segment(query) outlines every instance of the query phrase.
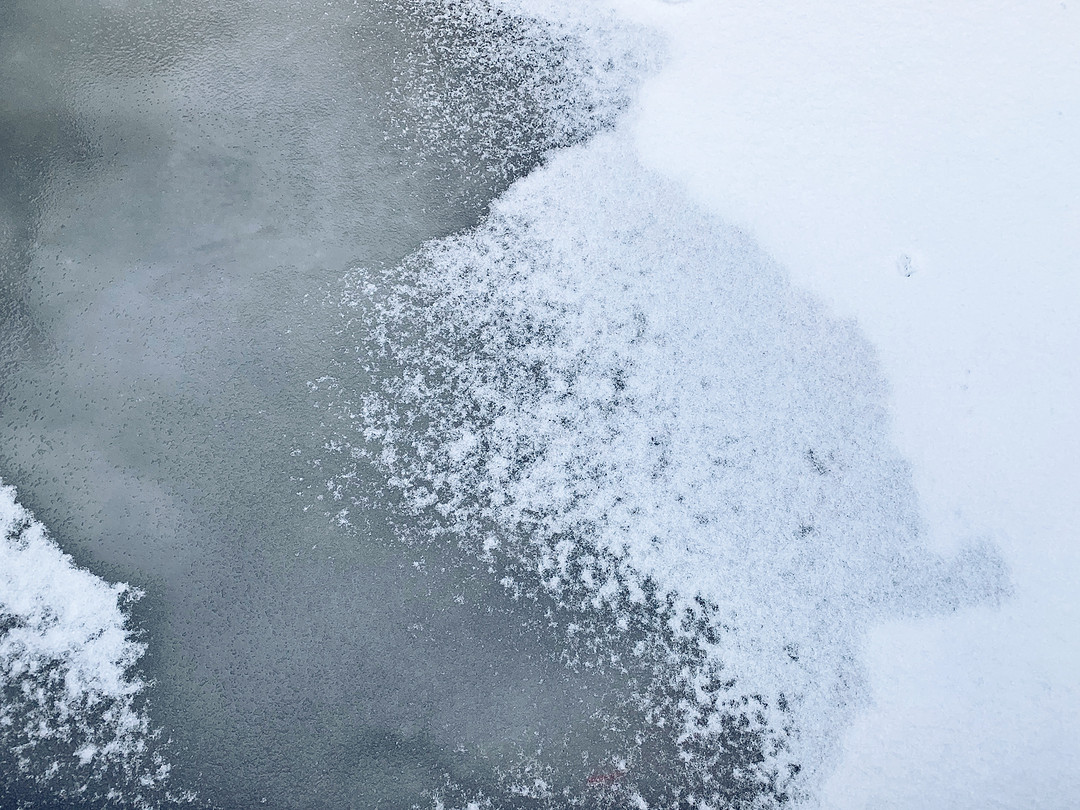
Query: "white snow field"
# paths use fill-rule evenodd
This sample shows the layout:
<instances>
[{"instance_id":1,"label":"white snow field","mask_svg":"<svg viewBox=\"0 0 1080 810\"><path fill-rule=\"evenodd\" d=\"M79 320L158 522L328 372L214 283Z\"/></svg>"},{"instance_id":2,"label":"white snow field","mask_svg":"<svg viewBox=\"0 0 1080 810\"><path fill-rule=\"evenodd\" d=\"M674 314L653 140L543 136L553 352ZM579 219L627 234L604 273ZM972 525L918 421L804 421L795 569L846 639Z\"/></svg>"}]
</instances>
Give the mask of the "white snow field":
<instances>
[{"instance_id":1,"label":"white snow field","mask_svg":"<svg viewBox=\"0 0 1080 810\"><path fill-rule=\"evenodd\" d=\"M844 737L844 752L820 796L823 806L839 808L1065 808L1080 802L1080 633L1080 434L1075 413L1080 386L1080 6L1064 2L754 2L696 0L678 5L620 0L619 13L665 32L670 61L645 87L632 123L639 160L677 181L706 208L746 231L804 287L870 338L891 390L888 401L894 441L912 466L928 542L946 552L977 536L992 540L1008 564L1014 592L1001 606L962 610L952 615L882 624L867 638L864 650L871 698Z\"/></svg>"}]
</instances>

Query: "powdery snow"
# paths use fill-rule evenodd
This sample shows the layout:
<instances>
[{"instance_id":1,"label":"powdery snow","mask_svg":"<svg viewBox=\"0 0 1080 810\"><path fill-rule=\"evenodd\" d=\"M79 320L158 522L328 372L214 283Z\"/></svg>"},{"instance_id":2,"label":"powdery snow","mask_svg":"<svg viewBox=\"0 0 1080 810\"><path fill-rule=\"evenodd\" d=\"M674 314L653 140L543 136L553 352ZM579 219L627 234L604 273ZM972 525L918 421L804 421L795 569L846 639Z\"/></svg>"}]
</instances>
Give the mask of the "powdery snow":
<instances>
[{"instance_id":1,"label":"powdery snow","mask_svg":"<svg viewBox=\"0 0 1080 810\"><path fill-rule=\"evenodd\" d=\"M700 210L677 186L638 166L623 135L609 134L557 155L498 200L481 228L428 246L403 267L393 291L381 298L370 273L360 270L342 303L351 320L344 333L363 342L354 359L365 372L388 366L396 372L386 383L377 371L353 392L325 380L340 415L354 427L332 444L347 457L375 461L418 514L432 509L478 548L486 526L502 540L485 546L532 557L551 592L582 586L602 602L622 593L616 571L651 580L691 604L698 595L710 603L719 633L707 659L745 693L763 696L765 729L796 728L775 763L800 766L793 793L813 797L835 755L837 736L864 697L856 653L872 623L998 598L1005 582L993 550L974 543L952 562L926 549L911 474L890 441L884 381L878 376L872 349L853 327L789 284L778 266L736 230ZM621 569L576 567L593 543L620 561ZM713 731L705 710L688 713L687 737ZM328 485L343 498L355 476L349 465ZM703 671L700 700L709 703Z\"/></svg>"},{"instance_id":2,"label":"powdery snow","mask_svg":"<svg viewBox=\"0 0 1080 810\"><path fill-rule=\"evenodd\" d=\"M846 753L823 800L834 807L1057 807L1075 804L1080 776L1080 693L1077 689L1080 558L1080 433L1073 413L1080 394L1080 95L1080 7L1066 2L778 2L694 2L673 6L641 0L616 3L626 17L654 25L668 36L670 63L646 88L633 113L637 152L644 163L677 180L701 203L748 232L789 271L794 281L856 323L873 344L892 391L888 402L897 446L911 463L929 543L947 551L974 537L990 537L1006 558L1016 590L1002 608L881 626L865 648L874 702L849 731Z\"/></svg>"},{"instance_id":3,"label":"powdery snow","mask_svg":"<svg viewBox=\"0 0 1080 810\"><path fill-rule=\"evenodd\" d=\"M31 795L28 785L46 789L53 798L76 802L100 801L108 794L118 806L148 806L162 799L186 802L190 797L171 796L165 788L170 768L156 748L156 733L137 699L146 685L133 672L146 646L132 639L123 607L139 594L123 584L110 584L79 567L51 541L43 525L16 501L15 488L0 484L0 695L0 744L6 771L2 788L21 787L22 795Z\"/></svg>"},{"instance_id":4,"label":"powdery snow","mask_svg":"<svg viewBox=\"0 0 1080 810\"><path fill-rule=\"evenodd\" d=\"M1080 272L1080 16L1073 3L1054 2L801 2L603 0L591 6L664 33L669 62L644 88L627 121L638 161L679 183L697 202L745 232L799 284L869 339L889 385L890 436L911 466L924 542L948 555L984 538L1003 553L1014 589L1007 603L939 617L881 623L867 638L862 652L873 700L848 730L845 755L819 799L826 807L1015 807L1072 805L1080 779L1080 744L1071 732L1080 722L1080 697L1074 683L1080 660L1077 636L1080 503L1080 431L1072 414L1080 389ZM558 14L560 2L517 0L509 5Z\"/></svg>"}]
</instances>

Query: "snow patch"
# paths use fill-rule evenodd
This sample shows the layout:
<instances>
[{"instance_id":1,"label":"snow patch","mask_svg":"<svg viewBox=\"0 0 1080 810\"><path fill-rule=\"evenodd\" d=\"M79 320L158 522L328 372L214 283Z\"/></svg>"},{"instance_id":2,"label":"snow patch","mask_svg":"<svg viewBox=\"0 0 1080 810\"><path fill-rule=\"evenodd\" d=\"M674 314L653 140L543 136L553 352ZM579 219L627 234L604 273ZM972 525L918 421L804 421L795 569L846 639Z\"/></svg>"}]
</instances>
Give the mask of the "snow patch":
<instances>
[{"instance_id":1,"label":"snow patch","mask_svg":"<svg viewBox=\"0 0 1080 810\"><path fill-rule=\"evenodd\" d=\"M5 765L0 790L41 791L43 796L81 802L100 801L123 784L129 789L114 798L118 806L147 807L159 801L188 802L192 796L175 796L166 789L170 769L140 698L146 685L134 672L146 646L132 638L125 607L142 594L122 583L110 584L78 566L52 542L44 526L17 502L15 488L0 483L0 695L0 759Z\"/></svg>"}]
</instances>

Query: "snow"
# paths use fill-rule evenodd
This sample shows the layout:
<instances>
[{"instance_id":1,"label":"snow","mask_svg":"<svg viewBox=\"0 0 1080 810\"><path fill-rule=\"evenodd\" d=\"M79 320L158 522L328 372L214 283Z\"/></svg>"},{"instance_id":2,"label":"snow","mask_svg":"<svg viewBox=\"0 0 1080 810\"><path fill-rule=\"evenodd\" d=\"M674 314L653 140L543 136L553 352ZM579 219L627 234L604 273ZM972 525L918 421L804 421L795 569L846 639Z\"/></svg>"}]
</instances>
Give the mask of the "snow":
<instances>
[{"instance_id":1,"label":"snow","mask_svg":"<svg viewBox=\"0 0 1080 810\"><path fill-rule=\"evenodd\" d=\"M0 706L0 748L5 763L18 772L7 772L0 787L45 785L57 797L93 796L89 788L99 779L106 782L119 776L140 785L125 797L131 807L151 806L154 797L186 801L163 790L170 768L155 744L157 736L142 705L136 701L146 684L133 672L146 647L132 637L125 608L138 593L126 585L108 583L79 567L51 540L44 526L17 502L15 489L0 482L0 688L5 700Z\"/></svg>"},{"instance_id":2,"label":"snow","mask_svg":"<svg viewBox=\"0 0 1080 810\"><path fill-rule=\"evenodd\" d=\"M806 802L831 807L1018 806L1069 804L1080 756L1066 733L1079 706L1071 677L1078 647L1067 632L1075 624L1077 429L1068 416L1076 395L1080 167L1072 146L1080 136L1078 17L1066 4L880 3L659 3L648 0L601 0L592 7L662 31L670 59L645 85L615 134L564 152L504 196L485 232L441 245L433 258L444 278L461 277L457 293L467 303L461 321L514 346L474 303L505 307L499 317L559 334L555 349L534 346L512 362L540 356L554 372L539 394L500 390L475 367L461 389L482 411L506 413L488 430L467 424L486 460L455 444L450 467L416 487L415 498L440 498L439 487L467 481L469 459L488 467L489 515L544 514L552 538L574 526L598 524L608 549L625 551L631 566L686 594L704 593L739 623L720 655L739 676L799 695L803 736L831 769ZM797 303L765 262L723 230L739 228L813 300ZM993 593L994 554L1007 563L1012 591L1004 606L969 604ZM901 558L925 574L922 613L917 576L892 594L887 577ZM793 681L775 654L794 638L806 679ZM711 453L739 470L737 483L701 474ZM815 470L851 476L810 493L806 459ZM711 447L711 426L732 421L733 447ZM922 556L922 545L956 560L951 573ZM801 510L815 518L793 535L783 523ZM416 484L419 465L394 479L406 490ZM551 15L558 2L511 3ZM556 575L565 549L554 543L547 557ZM1050 775L1034 787L1013 777L1020 772ZM525 436L536 445L515 458L513 442ZM723 272L710 277L707 256L715 256ZM811 452L819 440L831 448L829 458ZM850 647L860 650L858 666L847 668ZM727 514L716 506L727 498L740 507ZM717 217L701 216L680 192Z\"/></svg>"},{"instance_id":3,"label":"snow","mask_svg":"<svg viewBox=\"0 0 1080 810\"><path fill-rule=\"evenodd\" d=\"M744 229L804 287L842 316L853 317L873 344L889 384L894 439L913 469L929 543L947 552L973 537L991 538L1009 565L1015 592L1000 609L970 609L953 615L880 625L865 644L872 703L847 732L845 754L821 799L831 807L1061 807L1074 805L1080 777L1080 744L1071 732L1080 717L1078 621L1080 434L1073 412L1080 390L1080 152L1080 8L1064 2L744 2L665 4L641 0L615 2L623 16L661 28L669 43L670 63L647 83L633 115L636 150L644 163L681 183L701 204Z\"/></svg>"},{"instance_id":4,"label":"snow","mask_svg":"<svg viewBox=\"0 0 1080 810\"><path fill-rule=\"evenodd\" d=\"M799 795L815 796L842 730L864 697L856 649L872 623L997 598L1002 588L1000 566L986 544L968 543L952 562L927 550L909 469L890 441L884 386L871 348L854 327L790 284L781 269L740 232L704 211L678 186L637 163L625 132L615 131L560 152L497 200L483 226L427 246L396 271L393 293L372 297L372 273L360 267L343 295L344 335L357 345L352 367L364 370L363 382L323 382L347 431L328 443L348 462L327 484L344 497L365 458L379 465L419 516L433 507L457 535L478 542L486 530L504 537L499 553L523 553L558 596L565 583L583 586L596 606L647 577L691 604L699 594L714 608L717 633L704 668L685 671L696 705L684 717L686 740L724 733L724 719L712 712L718 668L743 698L762 702L754 717L764 735L796 728L765 761ZM376 371L388 362L395 373L387 380ZM377 344L359 339L371 333L388 336ZM681 613L672 617L671 632L679 634ZM590 542L611 556L597 561Z\"/></svg>"},{"instance_id":5,"label":"snow","mask_svg":"<svg viewBox=\"0 0 1080 810\"><path fill-rule=\"evenodd\" d=\"M43 659L63 661L67 669L65 681L68 698L75 702L94 694L104 697L122 698L140 690L143 683L127 678L127 671L141 656L144 646L129 639L120 602L129 591L126 585L111 585L78 567L49 538L43 526L16 502L14 487L0 486L0 614L14 622L0 637L0 653L7 673L21 674L38 670ZM86 746L84 757L93 758L93 746Z\"/></svg>"}]
</instances>

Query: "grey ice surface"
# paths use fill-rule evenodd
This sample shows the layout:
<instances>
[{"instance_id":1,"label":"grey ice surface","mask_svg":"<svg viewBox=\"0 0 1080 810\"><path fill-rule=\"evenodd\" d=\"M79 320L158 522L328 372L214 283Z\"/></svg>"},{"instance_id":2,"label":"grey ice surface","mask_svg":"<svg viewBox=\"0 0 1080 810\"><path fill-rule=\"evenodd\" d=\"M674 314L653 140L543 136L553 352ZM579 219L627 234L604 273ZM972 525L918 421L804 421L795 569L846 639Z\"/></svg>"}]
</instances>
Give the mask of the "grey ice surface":
<instances>
[{"instance_id":1,"label":"grey ice surface","mask_svg":"<svg viewBox=\"0 0 1080 810\"><path fill-rule=\"evenodd\" d=\"M300 3L64 3L33 0L0 7L0 262L0 473L78 562L103 576L135 583L148 592L135 614L151 645L146 664L153 717L173 740L174 779L221 806L406 807L450 774L465 782L482 777L518 747L543 736L553 747L601 707L611 679L566 671L540 617L509 600L503 588L429 549L423 570L413 564L419 555L396 541L392 518L371 508L358 528L334 528L319 509L307 460L320 448L320 416L305 384L335 350L335 310L324 305L337 277L353 266L393 264L422 242L475 223L492 188L454 179L452 168L420 162L387 140L385 103L396 55L410 45L388 8Z\"/></svg>"}]
</instances>

